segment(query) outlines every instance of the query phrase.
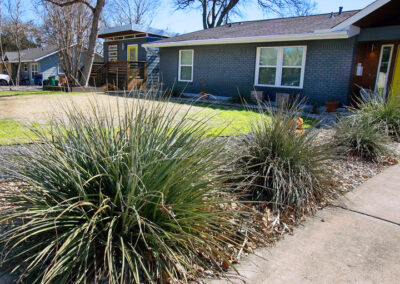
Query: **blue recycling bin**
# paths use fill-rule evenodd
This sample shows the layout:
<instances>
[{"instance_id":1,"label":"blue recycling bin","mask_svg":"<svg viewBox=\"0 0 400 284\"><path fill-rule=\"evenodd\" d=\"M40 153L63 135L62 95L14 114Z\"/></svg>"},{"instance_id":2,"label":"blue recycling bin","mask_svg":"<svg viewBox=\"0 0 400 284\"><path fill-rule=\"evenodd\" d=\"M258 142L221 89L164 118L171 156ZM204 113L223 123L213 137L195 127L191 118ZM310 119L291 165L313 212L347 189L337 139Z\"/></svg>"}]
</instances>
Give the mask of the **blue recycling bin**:
<instances>
[{"instance_id":1,"label":"blue recycling bin","mask_svg":"<svg viewBox=\"0 0 400 284\"><path fill-rule=\"evenodd\" d=\"M37 85L42 85L42 79L43 79L41 75L35 75L34 78L34 84Z\"/></svg>"}]
</instances>

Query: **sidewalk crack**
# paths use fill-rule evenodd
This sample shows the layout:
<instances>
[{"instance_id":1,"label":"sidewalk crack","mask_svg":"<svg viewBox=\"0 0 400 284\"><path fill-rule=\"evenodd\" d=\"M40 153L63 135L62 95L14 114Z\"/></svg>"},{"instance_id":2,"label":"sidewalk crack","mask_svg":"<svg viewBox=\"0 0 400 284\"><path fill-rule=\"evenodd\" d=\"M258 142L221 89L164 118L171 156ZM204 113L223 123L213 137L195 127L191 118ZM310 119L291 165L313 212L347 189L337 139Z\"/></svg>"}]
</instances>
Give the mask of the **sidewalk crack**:
<instances>
[{"instance_id":1,"label":"sidewalk crack","mask_svg":"<svg viewBox=\"0 0 400 284\"><path fill-rule=\"evenodd\" d=\"M394 225L400 226L400 223L399 223L389 220L366 213L359 211L347 208L343 206L331 204L332 207L340 208L341 209L351 212L366 216L372 218L389 223L393 224Z\"/></svg>"}]
</instances>

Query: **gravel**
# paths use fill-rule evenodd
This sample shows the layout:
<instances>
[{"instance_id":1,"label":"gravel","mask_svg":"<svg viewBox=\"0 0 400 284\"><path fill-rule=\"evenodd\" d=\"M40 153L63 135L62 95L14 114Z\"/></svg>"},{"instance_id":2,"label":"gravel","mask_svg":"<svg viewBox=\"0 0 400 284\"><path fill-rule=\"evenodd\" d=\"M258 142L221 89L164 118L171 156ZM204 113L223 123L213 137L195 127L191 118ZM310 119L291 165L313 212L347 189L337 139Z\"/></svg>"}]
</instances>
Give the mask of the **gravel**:
<instances>
[{"instance_id":1,"label":"gravel","mask_svg":"<svg viewBox=\"0 0 400 284\"><path fill-rule=\"evenodd\" d=\"M17 153L21 153L22 150L22 152L31 150L33 146L29 145L13 145L9 146L1 146L0 149L0 184L1 182L10 181L17 181L18 179L6 168L5 157L9 155L14 155Z\"/></svg>"},{"instance_id":2,"label":"gravel","mask_svg":"<svg viewBox=\"0 0 400 284\"><path fill-rule=\"evenodd\" d=\"M400 143L392 142L391 147L394 154L389 156L384 156L378 163L370 162L360 158L352 156L337 159L331 161L331 167L334 179L335 186L344 193L352 190L356 188L367 180L378 174L391 165L397 164L400 159ZM317 143L324 143L332 140L335 130L331 129L320 129L317 139Z\"/></svg>"}]
</instances>

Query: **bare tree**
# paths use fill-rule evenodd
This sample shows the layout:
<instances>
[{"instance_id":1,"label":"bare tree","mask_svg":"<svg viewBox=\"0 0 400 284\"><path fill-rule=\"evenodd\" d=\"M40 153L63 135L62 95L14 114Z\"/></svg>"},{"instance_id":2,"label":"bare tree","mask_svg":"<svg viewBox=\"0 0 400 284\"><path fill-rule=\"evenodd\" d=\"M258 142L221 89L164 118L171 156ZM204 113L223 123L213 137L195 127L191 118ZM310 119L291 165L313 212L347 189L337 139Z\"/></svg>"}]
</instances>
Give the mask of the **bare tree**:
<instances>
[{"instance_id":1,"label":"bare tree","mask_svg":"<svg viewBox=\"0 0 400 284\"><path fill-rule=\"evenodd\" d=\"M99 22L106 0L96 0L96 5L94 6L87 0L45 0L48 2L63 8L71 6L74 7L79 4L83 4L87 6L92 12L91 23L90 31L88 41L88 45L85 58L84 67L81 78L80 83L83 86L88 86L91 71L94 59L97 39L99 27Z\"/></svg>"},{"instance_id":2,"label":"bare tree","mask_svg":"<svg viewBox=\"0 0 400 284\"><path fill-rule=\"evenodd\" d=\"M196 7L200 7L202 11L202 16L203 28L206 29L222 25L228 21L230 15L235 12L238 13L240 9L240 5L246 2L245 0L175 0L175 6L179 9L186 9L194 6ZM271 12L279 14L282 11L292 9L305 12L308 10L303 7L309 3L315 3L311 0L257 0L257 4L267 12Z\"/></svg>"},{"instance_id":3,"label":"bare tree","mask_svg":"<svg viewBox=\"0 0 400 284\"><path fill-rule=\"evenodd\" d=\"M23 34L23 24L21 19L22 15L22 0L7 0L6 5L8 14L10 21L10 30L17 50L18 58L17 72L16 73L15 84L18 86L20 82L21 56L21 34Z\"/></svg>"},{"instance_id":4,"label":"bare tree","mask_svg":"<svg viewBox=\"0 0 400 284\"><path fill-rule=\"evenodd\" d=\"M151 24L154 17L160 7L160 0L110 0L106 6L105 10L107 14L108 24L114 25L137 24L145 26L149 26ZM115 12L118 11L118 13Z\"/></svg>"},{"instance_id":5,"label":"bare tree","mask_svg":"<svg viewBox=\"0 0 400 284\"><path fill-rule=\"evenodd\" d=\"M259 0L258 2L260 6L266 10L267 12L271 12L277 15L282 17L299 16L305 16L313 14L317 11L317 5L315 1L309 0L283 0L273 1L276 3L271 3L272 1Z\"/></svg>"},{"instance_id":6,"label":"bare tree","mask_svg":"<svg viewBox=\"0 0 400 284\"><path fill-rule=\"evenodd\" d=\"M81 57L88 39L88 33L91 23L91 11L85 4L77 4L73 6L60 7L43 0L44 14L44 38L47 43L56 46L59 51L60 61L62 68L69 83L75 85L79 84L79 77Z\"/></svg>"}]
</instances>

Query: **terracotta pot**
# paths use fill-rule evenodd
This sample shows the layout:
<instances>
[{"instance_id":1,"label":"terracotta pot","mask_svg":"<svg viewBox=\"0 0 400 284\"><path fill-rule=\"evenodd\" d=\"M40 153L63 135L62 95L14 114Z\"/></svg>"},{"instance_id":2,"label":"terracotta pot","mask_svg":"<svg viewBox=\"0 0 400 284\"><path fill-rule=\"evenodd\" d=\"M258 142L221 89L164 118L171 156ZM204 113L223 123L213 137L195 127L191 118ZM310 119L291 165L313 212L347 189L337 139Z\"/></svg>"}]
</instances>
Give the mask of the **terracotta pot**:
<instances>
[{"instance_id":1,"label":"terracotta pot","mask_svg":"<svg viewBox=\"0 0 400 284\"><path fill-rule=\"evenodd\" d=\"M335 101L329 101L325 102L326 107L326 111L330 113L332 113L336 112L339 106L339 102Z\"/></svg>"}]
</instances>

